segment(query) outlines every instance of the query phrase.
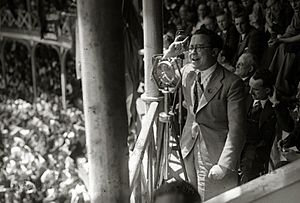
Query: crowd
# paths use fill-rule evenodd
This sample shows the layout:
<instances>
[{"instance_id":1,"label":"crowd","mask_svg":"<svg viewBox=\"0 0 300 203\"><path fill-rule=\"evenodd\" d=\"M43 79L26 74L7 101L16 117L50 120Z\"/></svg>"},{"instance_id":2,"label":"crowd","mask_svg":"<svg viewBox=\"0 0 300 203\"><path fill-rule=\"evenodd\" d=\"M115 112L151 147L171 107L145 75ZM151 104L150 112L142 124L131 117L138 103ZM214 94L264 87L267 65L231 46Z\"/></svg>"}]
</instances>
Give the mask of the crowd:
<instances>
[{"instance_id":1,"label":"crowd","mask_svg":"<svg viewBox=\"0 0 300 203\"><path fill-rule=\"evenodd\" d=\"M50 97L43 93L36 103L36 110L32 104L20 99L15 100L7 98L0 104L1 118L0 128L1 142L0 150L1 162L1 168L0 173L1 179L0 184L9 190L0 198L0 202L72 202L83 202L87 195L87 191L83 182L79 177L78 172L78 163L86 162L85 149L85 141L84 124L82 111L75 108L70 108L65 111L60 107L58 97L54 95ZM80 201L74 201L74 198L81 199Z\"/></svg>"},{"instance_id":2,"label":"crowd","mask_svg":"<svg viewBox=\"0 0 300 203\"><path fill-rule=\"evenodd\" d=\"M233 187L247 182L298 158L297 149L291 150L287 148L299 145L299 108L300 68L300 0L294 0L285 1L279 0L225 0L173 1L165 1L164 48L164 60L182 53L188 58L182 69L182 86L185 106L187 110L187 116L181 139L181 149L190 183L196 187L202 198L206 200ZM186 36L190 39L187 46Z\"/></svg>"},{"instance_id":3,"label":"crowd","mask_svg":"<svg viewBox=\"0 0 300 203\"><path fill-rule=\"evenodd\" d=\"M56 50L44 45L38 45L36 51L36 74L38 99L33 104L33 88L30 53L26 46L16 41L7 41L4 48L4 61L1 61L1 67L5 67L5 76L1 71L0 82L0 110L1 114L0 133L0 202L87 202L89 198L86 187L83 180L87 172L87 164L83 115L80 82L76 78L74 57L69 53L66 61L67 83L67 109L63 110L61 102L60 61Z\"/></svg>"}]
</instances>

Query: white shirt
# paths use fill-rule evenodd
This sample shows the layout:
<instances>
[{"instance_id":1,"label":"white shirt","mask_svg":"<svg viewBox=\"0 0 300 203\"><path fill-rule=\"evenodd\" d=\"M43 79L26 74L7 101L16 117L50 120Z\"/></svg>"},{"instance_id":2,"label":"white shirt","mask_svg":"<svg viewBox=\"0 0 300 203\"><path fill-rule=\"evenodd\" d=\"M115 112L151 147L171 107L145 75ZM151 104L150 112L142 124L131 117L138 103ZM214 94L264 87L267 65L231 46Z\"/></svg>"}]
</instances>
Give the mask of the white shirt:
<instances>
[{"instance_id":1,"label":"white shirt","mask_svg":"<svg viewBox=\"0 0 300 203\"><path fill-rule=\"evenodd\" d=\"M197 69L195 69L195 73L198 74L200 71L201 75L201 85L202 85L204 90L205 90L210 79L217 66L217 63L216 63L209 68L203 71L201 71ZM199 97L198 103L198 107L199 109L200 104L204 96L204 95L203 93L200 99ZM192 100L194 104L195 101L194 94L191 94ZM192 92L193 92L196 83L194 82L193 86L192 84L192 90L191 88ZM199 88L198 91L199 93Z\"/></svg>"},{"instance_id":2,"label":"white shirt","mask_svg":"<svg viewBox=\"0 0 300 203\"><path fill-rule=\"evenodd\" d=\"M258 102L262 103L261 104L262 109L264 109L265 106L268 99L264 100L254 100L253 104L253 108L257 103Z\"/></svg>"},{"instance_id":3,"label":"white shirt","mask_svg":"<svg viewBox=\"0 0 300 203\"><path fill-rule=\"evenodd\" d=\"M198 74L200 71L201 75L201 86L202 84L204 89L205 89L212 75L212 74L215 70L217 66L217 63L216 63L209 68L205 70L201 71L197 69L195 69L196 74Z\"/></svg>"}]
</instances>

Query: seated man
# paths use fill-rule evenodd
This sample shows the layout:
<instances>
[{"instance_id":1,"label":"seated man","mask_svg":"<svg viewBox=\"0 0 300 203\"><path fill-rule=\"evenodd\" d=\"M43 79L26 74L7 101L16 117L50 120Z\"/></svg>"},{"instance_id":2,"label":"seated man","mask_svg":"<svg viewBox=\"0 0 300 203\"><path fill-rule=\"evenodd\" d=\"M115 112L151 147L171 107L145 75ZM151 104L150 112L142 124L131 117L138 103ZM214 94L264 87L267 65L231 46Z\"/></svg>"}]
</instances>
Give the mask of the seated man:
<instances>
[{"instance_id":1,"label":"seated man","mask_svg":"<svg viewBox=\"0 0 300 203\"><path fill-rule=\"evenodd\" d=\"M239 43L237 51L235 55L234 64L236 63L238 59L242 54L247 52L252 54L255 55L258 61L258 64L260 64L261 57L264 50L267 46L267 43L266 38L264 33L255 29L254 27L250 26L249 19L245 14L241 14L237 16L236 16L234 20L236 28L240 35Z\"/></svg>"},{"instance_id":2,"label":"seated man","mask_svg":"<svg viewBox=\"0 0 300 203\"><path fill-rule=\"evenodd\" d=\"M224 60L222 61L226 61L231 65L232 65L233 59L238 46L239 40L239 34L236 29L234 25L231 22L230 16L224 12L223 12L216 14L217 23L220 31L218 34L222 37L223 41L222 56L224 56Z\"/></svg>"},{"instance_id":3,"label":"seated man","mask_svg":"<svg viewBox=\"0 0 300 203\"><path fill-rule=\"evenodd\" d=\"M251 77L254 73L255 71L258 67L257 62L254 55L250 53L243 53L239 58L237 62L235 73L237 75L242 78L242 79L245 83L245 87L247 87L247 94L249 94L250 87L249 86L249 81Z\"/></svg>"},{"instance_id":4,"label":"seated man","mask_svg":"<svg viewBox=\"0 0 300 203\"><path fill-rule=\"evenodd\" d=\"M285 104L277 100L276 95L276 90L273 88L274 80L271 73L268 70L264 69L262 70L257 70L251 78L249 82L250 89L250 93L252 96L253 101L247 108L248 112L247 117L247 125L248 123L246 142L242 153L241 164L241 183L243 184L268 172L268 167L271 149L275 138L275 127L277 122L281 129L290 132L293 128L293 121L289 114Z\"/></svg>"},{"instance_id":5,"label":"seated man","mask_svg":"<svg viewBox=\"0 0 300 203\"><path fill-rule=\"evenodd\" d=\"M195 188L190 184L188 182L182 181L174 181L176 182L166 183L164 184L154 192L153 201L155 203L201 203L201 198L199 194Z\"/></svg>"}]
</instances>

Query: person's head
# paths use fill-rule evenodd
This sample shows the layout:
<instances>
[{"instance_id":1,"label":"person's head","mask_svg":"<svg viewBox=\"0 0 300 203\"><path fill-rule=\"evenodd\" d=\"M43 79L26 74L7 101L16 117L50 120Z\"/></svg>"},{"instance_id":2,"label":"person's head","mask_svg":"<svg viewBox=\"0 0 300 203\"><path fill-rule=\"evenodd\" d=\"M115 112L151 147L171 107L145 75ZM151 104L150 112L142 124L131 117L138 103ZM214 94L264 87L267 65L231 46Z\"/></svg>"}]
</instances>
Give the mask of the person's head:
<instances>
[{"instance_id":1,"label":"person's head","mask_svg":"<svg viewBox=\"0 0 300 203\"><path fill-rule=\"evenodd\" d=\"M253 1L251 0L242 0L241 3L242 1L242 6L245 8L251 8L249 7L253 6Z\"/></svg>"},{"instance_id":2,"label":"person's head","mask_svg":"<svg viewBox=\"0 0 300 203\"><path fill-rule=\"evenodd\" d=\"M209 68L211 66L216 63L218 54L221 49L222 49L223 43L221 37L214 32L204 27L206 26L202 26L199 30L197 30L191 38L191 39L189 47L189 58L191 62L192 65L197 69L201 70L205 70Z\"/></svg>"},{"instance_id":3,"label":"person's head","mask_svg":"<svg viewBox=\"0 0 300 203\"><path fill-rule=\"evenodd\" d=\"M237 30L240 34L244 34L248 32L246 31L248 31L250 27L249 20L248 16L242 13L243 14L240 14L236 16L235 15L234 22Z\"/></svg>"},{"instance_id":4,"label":"person's head","mask_svg":"<svg viewBox=\"0 0 300 203\"><path fill-rule=\"evenodd\" d=\"M214 31L216 30L217 25L216 21L214 17L207 16L204 21L204 23L205 27L209 30Z\"/></svg>"},{"instance_id":5,"label":"person's head","mask_svg":"<svg viewBox=\"0 0 300 203\"><path fill-rule=\"evenodd\" d=\"M254 55L250 53L243 53L239 58L236 67L235 74L242 78L250 77L253 74L257 67L257 63Z\"/></svg>"},{"instance_id":6,"label":"person's head","mask_svg":"<svg viewBox=\"0 0 300 203\"><path fill-rule=\"evenodd\" d=\"M216 16L217 23L220 30L223 31L227 29L229 27L230 23L230 17L224 12L220 13L219 12Z\"/></svg>"},{"instance_id":7,"label":"person's head","mask_svg":"<svg viewBox=\"0 0 300 203\"><path fill-rule=\"evenodd\" d=\"M300 0L289 0L289 2L291 6L294 11L294 12L298 13L296 12L300 12Z\"/></svg>"},{"instance_id":8,"label":"person's head","mask_svg":"<svg viewBox=\"0 0 300 203\"><path fill-rule=\"evenodd\" d=\"M156 203L201 203L201 198L198 192L190 183L183 181L174 181L176 182L166 183L164 184L154 192L153 198L153 202Z\"/></svg>"},{"instance_id":9,"label":"person's head","mask_svg":"<svg viewBox=\"0 0 300 203\"><path fill-rule=\"evenodd\" d=\"M265 69L260 69L262 70L257 70L251 78L249 82L250 90L250 94L251 94L253 99L258 100L264 100L269 99L267 98L273 94L273 92L274 78L272 73L269 70Z\"/></svg>"},{"instance_id":10,"label":"person's head","mask_svg":"<svg viewBox=\"0 0 300 203\"><path fill-rule=\"evenodd\" d=\"M218 1L218 5L220 9L225 9L227 6L227 0L218 0L217 3Z\"/></svg>"},{"instance_id":11,"label":"person's head","mask_svg":"<svg viewBox=\"0 0 300 203\"><path fill-rule=\"evenodd\" d=\"M208 9L206 4L199 4L198 9L197 7L197 11L198 17L199 17L203 18L208 15Z\"/></svg>"},{"instance_id":12,"label":"person's head","mask_svg":"<svg viewBox=\"0 0 300 203\"><path fill-rule=\"evenodd\" d=\"M278 14L279 15L282 8L282 5L280 0L267 0L266 5L266 11L268 12L272 12L270 13L274 16L277 16L278 18Z\"/></svg>"},{"instance_id":13,"label":"person's head","mask_svg":"<svg viewBox=\"0 0 300 203\"><path fill-rule=\"evenodd\" d=\"M228 8L231 13L233 16L237 15L237 14L239 11L239 5L237 1L235 0L229 0L228 3Z\"/></svg>"},{"instance_id":14,"label":"person's head","mask_svg":"<svg viewBox=\"0 0 300 203\"><path fill-rule=\"evenodd\" d=\"M187 19L188 9L189 8L185 5L182 5L179 10L179 13L180 19L185 20Z\"/></svg>"}]
</instances>

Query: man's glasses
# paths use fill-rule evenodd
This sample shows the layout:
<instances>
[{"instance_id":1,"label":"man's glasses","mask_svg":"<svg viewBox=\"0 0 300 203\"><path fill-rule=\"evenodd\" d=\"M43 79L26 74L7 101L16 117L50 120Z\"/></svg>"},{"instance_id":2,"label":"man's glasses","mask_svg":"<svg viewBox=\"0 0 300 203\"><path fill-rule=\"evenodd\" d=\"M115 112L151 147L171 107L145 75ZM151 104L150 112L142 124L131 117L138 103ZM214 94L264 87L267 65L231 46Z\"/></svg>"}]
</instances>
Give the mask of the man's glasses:
<instances>
[{"instance_id":1,"label":"man's glasses","mask_svg":"<svg viewBox=\"0 0 300 203\"><path fill-rule=\"evenodd\" d=\"M195 50L197 51L195 52L200 52L202 50L207 48L211 48L211 46L209 45L194 45L196 46L191 45L189 48L189 51L192 52Z\"/></svg>"}]
</instances>

